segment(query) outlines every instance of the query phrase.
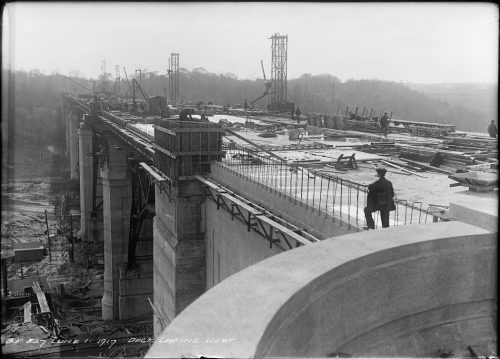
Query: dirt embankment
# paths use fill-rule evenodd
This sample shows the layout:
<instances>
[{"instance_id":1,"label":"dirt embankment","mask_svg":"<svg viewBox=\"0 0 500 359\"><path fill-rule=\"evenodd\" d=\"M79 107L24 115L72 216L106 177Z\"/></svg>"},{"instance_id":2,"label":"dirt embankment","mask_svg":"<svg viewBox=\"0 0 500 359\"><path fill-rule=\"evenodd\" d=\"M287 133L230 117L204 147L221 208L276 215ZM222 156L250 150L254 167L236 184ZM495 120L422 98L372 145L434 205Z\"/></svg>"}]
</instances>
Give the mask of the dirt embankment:
<instances>
[{"instance_id":1,"label":"dirt embankment","mask_svg":"<svg viewBox=\"0 0 500 359\"><path fill-rule=\"evenodd\" d=\"M27 340L57 341L61 338L80 338L84 337L88 340L89 354L97 355L105 348L99 346L98 339L113 335L127 335L134 332L133 325L127 322L124 334L119 331L123 323L104 323L101 319L101 299L103 291L103 269L88 269L70 260L71 245L66 232L68 228L68 212L77 212L79 208L78 182L70 180L63 154L52 146L17 146L14 153L9 154L9 163L3 163L8 175L3 175L2 192L2 210L1 233L2 255L12 253L15 243L37 242L44 245L46 252L42 260L35 262L16 263L9 257L8 262L8 280L28 278L46 277L52 289L51 305L53 310L52 315L58 325L59 334L49 329L48 333L41 323L22 323L22 316L15 318L19 312L14 310L10 317L2 319L2 331L1 340L3 353L14 357L29 355L30 345ZM66 355L78 355L79 351L74 348L56 347L52 344L46 348L35 345L37 350L44 349L51 353L61 351ZM79 228L79 219L76 215L73 221L73 233L77 235ZM144 324L147 328L138 328L135 332L149 332L149 319ZM50 252L48 244L48 234L50 238ZM106 348L109 354L114 348ZM62 293L59 284L63 285L64 290ZM80 325L80 321L84 322L86 327ZM130 349L143 349L138 347ZM46 214L48 225L47 231Z\"/></svg>"},{"instance_id":2,"label":"dirt embankment","mask_svg":"<svg viewBox=\"0 0 500 359\"><path fill-rule=\"evenodd\" d=\"M56 211L62 192L60 186L54 186L54 183L67 183L66 188L72 193L71 183L67 181L67 174L64 170L64 156L53 146L36 146L25 145L17 146L9 156L10 162L3 165L7 172L7 181L2 182L2 221L1 225L2 243L2 249L6 251L12 250L14 243L39 242L48 247L47 226L45 220L45 213L47 213L48 225L48 231L51 237L51 249L53 261L60 257L64 260L67 240L57 235L57 220ZM22 276L41 275L45 276L50 274L52 263L45 263L48 259L47 255L41 262L23 265L23 271L21 275L21 264L13 263L9 265L9 279L14 279ZM73 193L73 198L77 198L78 193Z\"/></svg>"},{"instance_id":3,"label":"dirt embankment","mask_svg":"<svg viewBox=\"0 0 500 359\"><path fill-rule=\"evenodd\" d=\"M45 246L46 254L41 261L28 263L16 263L9 260L8 267L8 280L30 277L38 277L57 278L68 283L81 276L86 272L86 268L70 262L71 243L61 229L68 229L68 213L79 209L78 183L69 179L69 175L62 151L53 146L17 146L9 157L11 161L6 165L8 172L7 181L2 182L2 220L1 224L2 246L2 253L12 253L15 243L39 242ZM96 277L94 283L93 294L97 296L102 292L102 272L91 273ZM77 215L73 220L73 234L77 234L80 224ZM60 207L64 196L65 209ZM50 235L50 252L48 245ZM48 225L48 234L47 231L46 214Z\"/></svg>"}]
</instances>

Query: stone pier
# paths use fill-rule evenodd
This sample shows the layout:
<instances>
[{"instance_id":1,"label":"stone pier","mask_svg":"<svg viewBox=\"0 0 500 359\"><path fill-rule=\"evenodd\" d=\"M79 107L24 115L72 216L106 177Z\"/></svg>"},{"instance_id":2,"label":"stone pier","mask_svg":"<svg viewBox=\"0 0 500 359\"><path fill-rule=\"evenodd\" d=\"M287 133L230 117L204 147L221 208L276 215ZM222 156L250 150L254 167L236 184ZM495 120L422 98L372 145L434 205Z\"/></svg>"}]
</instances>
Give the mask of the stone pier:
<instances>
[{"instance_id":1,"label":"stone pier","mask_svg":"<svg viewBox=\"0 0 500 359\"><path fill-rule=\"evenodd\" d=\"M71 179L77 180L79 177L79 154L78 156L79 150L79 144L78 135L79 119L77 113L71 112L68 118L69 140L69 147L70 169L70 175Z\"/></svg>"},{"instance_id":2,"label":"stone pier","mask_svg":"<svg viewBox=\"0 0 500 359\"><path fill-rule=\"evenodd\" d=\"M104 295L102 301L102 316L104 320L111 320L119 318L119 287L120 269L126 262L127 256L130 216L131 202L131 186L130 181L127 177L127 160L126 153L120 146L119 142L111 138L108 139L109 147L108 157L104 166L101 171L103 190L103 215L104 237L104 263L105 267L104 276Z\"/></svg>"},{"instance_id":3,"label":"stone pier","mask_svg":"<svg viewBox=\"0 0 500 359\"><path fill-rule=\"evenodd\" d=\"M154 324L154 332L159 333L186 307L203 293L206 289L205 268L205 230L202 220L202 212L204 208L200 183L194 180L181 183L178 191L172 193L170 198L157 188L155 193L156 203L156 215L154 219L153 229L154 247L153 251L154 261L154 301L156 309Z\"/></svg>"},{"instance_id":4,"label":"stone pier","mask_svg":"<svg viewBox=\"0 0 500 359\"><path fill-rule=\"evenodd\" d=\"M93 145L92 140L93 135L91 127L87 123L88 117L86 114L78 132L79 138L79 165L80 187L80 203L81 219L79 236L81 236L84 241L91 238L91 222L92 212L93 180L94 172L93 165L92 148Z\"/></svg>"},{"instance_id":5,"label":"stone pier","mask_svg":"<svg viewBox=\"0 0 500 359\"><path fill-rule=\"evenodd\" d=\"M140 232L140 239L135 250L136 258L133 266L129 266L128 259L132 201L132 190L131 177L127 161L129 154L120 141L108 136L108 152L103 159L104 165L100 172L102 183L104 249L104 294L102 300L102 316L104 320L127 319L143 316L151 313L152 309L147 299L153 297L152 232L152 220L145 221ZM99 221L97 216L93 222L98 226Z\"/></svg>"}]
</instances>

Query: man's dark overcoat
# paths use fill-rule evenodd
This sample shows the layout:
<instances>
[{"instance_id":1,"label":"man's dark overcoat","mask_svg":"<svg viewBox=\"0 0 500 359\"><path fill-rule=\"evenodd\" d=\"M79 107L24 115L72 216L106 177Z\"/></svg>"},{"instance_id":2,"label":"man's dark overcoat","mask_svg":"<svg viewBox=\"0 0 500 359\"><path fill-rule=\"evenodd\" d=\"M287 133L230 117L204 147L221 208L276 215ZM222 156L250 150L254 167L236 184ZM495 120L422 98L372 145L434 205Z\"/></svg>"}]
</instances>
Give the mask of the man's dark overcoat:
<instances>
[{"instance_id":1,"label":"man's dark overcoat","mask_svg":"<svg viewBox=\"0 0 500 359\"><path fill-rule=\"evenodd\" d=\"M392 211L396 209L395 206L394 199L393 201L394 193L392 183L383 176L376 181L372 183L368 186L367 205L367 209L372 212L380 210L384 211Z\"/></svg>"}]
</instances>

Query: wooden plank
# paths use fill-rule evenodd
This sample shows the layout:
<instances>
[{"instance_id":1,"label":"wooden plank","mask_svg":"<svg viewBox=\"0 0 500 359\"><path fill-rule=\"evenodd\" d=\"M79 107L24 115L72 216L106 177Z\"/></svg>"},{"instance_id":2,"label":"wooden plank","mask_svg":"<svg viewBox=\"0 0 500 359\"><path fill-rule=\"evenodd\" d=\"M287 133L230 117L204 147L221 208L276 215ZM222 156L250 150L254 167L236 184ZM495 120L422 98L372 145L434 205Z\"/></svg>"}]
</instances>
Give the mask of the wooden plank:
<instances>
[{"instance_id":1,"label":"wooden plank","mask_svg":"<svg viewBox=\"0 0 500 359\"><path fill-rule=\"evenodd\" d=\"M449 171L441 168L436 167L420 162L412 160L406 159L405 160L405 161L422 167L424 168L428 168L430 170L447 174L451 174L456 172Z\"/></svg>"},{"instance_id":2,"label":"wooden plank","mask_svg":"<svg viewBox=\"0 0 500 359\"><path fill-rule=\"evenodd\" d=\"M176 136L176 133L168 129L157 125L153 125L153 128L165 133L170 134L168 135Z\"/></svg>"},{"instance_id":3,"label":"wooden plank","mask_svg":"<svg viewBox=\"0 0 500 359\"><path fill-rule=\"evenodd\" d=\"M40 308L40 313L49 312L50 312L50 310L45 294L40 287L39 283L33 282L33 288L36 294Z\"/></svg>"},{"instance_id":4,"label":"wooden plank","mask_svg":"<svg viewBox=\"0 0 500 359\"><path fill-rule=\"evenodd\" d=\"M32 314L32 308L30 300L23 305L24 317L24 323L31 322L32 322L31 318Z\"/></svg>"},{"instance_id":5,"label":"wooden plank","mask_svg":"<svg viewBox=\"0 0 500 359\"><path fill-rule=\"evenodd\" d=\"M381 162L392 167L399 169L405 172L415 175L419 177L426 178L428 177L419 174L412 171L410 171L397 165L396 165L384 160L381 160Z\"/></svg>"},{"instance_id":6,"label":"wooden plank","mask_svg":"<svg viewBox=\"0 0 500 359\"><path fill-rule=\"evenodd\" d=\"M139 165L145 169L156 181L164 181L167 179L165 179L149 166L146 163L142 162Z\"/></svg>"},{"instance_id":7,"label":"wooden plank","mask_svg":"<svg viewBox=\"0 0 500 359\"><path fill-rule=\"evenodd\" d=\"M225 131L234 136L248 143L262 151L267 153L271 156L281 161L286 162L288 162L284 158L277 155L272 152L267 150L261 146L253 142L233 131L228 129L225 129Z\"/></svg>"},{"instance_id":8,"label":"wooden plank","mask_svg":"<svg viewBox=\"0 0 500 359\"><path fill-rule=\"evenodd\" d=\"M176 157L177 156L173 153L155 144L152 144L152 147L156 149L170 157L171 157L175 159Z\"/></svg>"},{"instance_id":9,"label":"wooden plank","mask_svg":"<svg viewBox=\"0 0 500 359\"><path fill-rule=\"evenodd\" d=\"M453 167L442 165L440 165L440 169L446 170L447 171L453 174L455 174L457 171L457 169Z\"/></svg>"}]
</instances>

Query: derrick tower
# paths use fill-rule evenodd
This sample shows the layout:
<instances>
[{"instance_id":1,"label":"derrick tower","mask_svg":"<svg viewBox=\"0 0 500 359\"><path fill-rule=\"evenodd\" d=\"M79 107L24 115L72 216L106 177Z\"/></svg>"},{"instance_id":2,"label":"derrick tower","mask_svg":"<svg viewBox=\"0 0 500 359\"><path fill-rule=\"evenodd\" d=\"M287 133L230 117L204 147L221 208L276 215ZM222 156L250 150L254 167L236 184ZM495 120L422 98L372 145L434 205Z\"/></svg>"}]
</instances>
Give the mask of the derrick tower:
<instances>
[{"instance_id":1,"label":"derrick tower","mask_svg":"<svg viewBox=\"0 0 500 359\"><path fill-rule=\"evenodd\" d=\"M168 71L169 77L169 97L171 102L177 103L179 100L179 53L171 53L171 56L169 60L169 67Z\"/></svg>"},{"instance_id":2,"label":"derrick tower","mask_svg":"<svg viewBox=\"0 0 500 359\"><path fill-rule=\"evenodd\" d=\"M271 78L272 84L270 94L269 110L274 111L282 112L286 110L287 105L287 57L288 35L281 35L277 33L269 37L272 41L271 50L272 48L271 71Z\"/></svg>"},{"instance_id":3,"label":"derrick tower","mask_svg":"<svg viewBox=\"0 0 500 359\"><path fill-rule=\"evenodd\" d=\"M121 84L120 71L120 67L119 65L115 65L115 74L114 78L113 91L115 96L119 96L121 91L120 84Z\"/></svg>"}]
</instances>

